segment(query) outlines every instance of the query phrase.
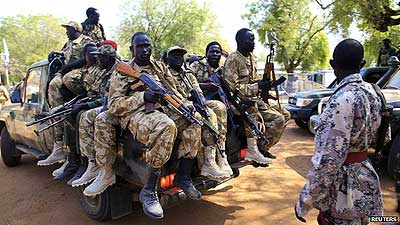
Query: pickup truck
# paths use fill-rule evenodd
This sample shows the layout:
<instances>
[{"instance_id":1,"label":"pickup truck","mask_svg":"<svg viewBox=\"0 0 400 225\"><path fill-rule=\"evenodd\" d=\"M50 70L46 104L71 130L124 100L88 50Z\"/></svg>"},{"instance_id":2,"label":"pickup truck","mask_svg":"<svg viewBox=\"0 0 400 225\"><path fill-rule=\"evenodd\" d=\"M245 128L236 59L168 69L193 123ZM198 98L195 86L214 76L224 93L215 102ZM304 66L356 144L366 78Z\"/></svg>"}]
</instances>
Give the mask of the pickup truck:
<instances>
[{"instance_id":1,"label":"pickup truck","mask_svg":"<svg viewBox=\"0 0 400 225\"><path fill-rule=\"evenodd\" d=\"M30 66L24 80L15 87L11 93L11 101L5 104L0 111L1 149L1 154L4 164L9 167L17 166L23 154L31 154L40 159L46 158L50 154L54 140L54 132L51 128L37 135L35 131L49 124L36 124L32 126L26 126L26 123L33 121L37 115L43 114L49 111L49 106L46 92L49 81L51 66L46 59ZM139 203L139 194L142 184L143 168L145 164L134 153L133 149L141 145L128 135L123 135L118 140L118 156L114 168L117 175L117 183L101 194L94 197L87 197L82 194L84 187L79 190L81 207L90 218L97 220L115 219L130 214L134 210L133 205ZM201 176L197 166L192 174L192 178L197 189L201 191L205 191L231 179L239 176L239 168L251 164L243 160L246 153L246 143L242 124L241 129L231 129L227 136L226 151L230 165L235 173L230 178L217 182ZM173 185L177 167L177 159L173 152L171 158L163 168L159 187L160 201L164 207L186 198L182 190Z\"/></svg>"},{"instance_id":2,"label":"pickup truck","mask_svg":"<svg viewBox=\"0 0 400 225\"><path fill-rule=\"evenodd\" d=\"M322 98L329 96L333 93L336 83L336 79L325 89L319 89L308 91L302 92L298 92L289 96L288 103L283 106L291 113L291 118L293 118L296 124L300 127L304 129L308 129L314 135L314 130L311 122L310 117L318 113L318 104ZM374 67L362 69L360 73L364 80L371 83L376 83L382 77L386 74L388 76L394 72L398 66L397 64L390 67Z\"/></svg>"}]
</instances>

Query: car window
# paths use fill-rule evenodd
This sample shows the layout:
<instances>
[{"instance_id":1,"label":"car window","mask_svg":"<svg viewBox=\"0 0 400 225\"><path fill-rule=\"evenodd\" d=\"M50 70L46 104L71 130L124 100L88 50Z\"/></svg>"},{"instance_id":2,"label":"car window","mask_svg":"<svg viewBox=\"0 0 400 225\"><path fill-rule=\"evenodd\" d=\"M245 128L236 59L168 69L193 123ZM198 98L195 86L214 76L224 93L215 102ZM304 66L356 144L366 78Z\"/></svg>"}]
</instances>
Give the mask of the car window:
<instances>
[{"instance_id":1,"label":"car window","mask_svg":"<svg viewBox=\"0 0 400 225\"><path fill-rule=\"evenodd\" d=\"M367 75L368 76L364 78L365 81L369 83L377 83L377 82L382 76L382 74L380 73L371 73Z\"/></svg>"},{"instance_id":2,"label":"car window","mask_svg":"<svg viewBox=\"0 0 400 225\"><path fill-rule=\"evenodd\" d=\"M392 76L388 83L385 87L387 89L400 89L400 70L398 71L397 71L395 75Z\"/></svg>"},{"instance_id":3,"label":"car window","mask_svg":"<svg viewBox=\"0 0 400 225\"><path fill-rule=\"evenodd\" d=\"M38 103L39 101L39 96L40 84L42 69L41 67L37 68L31 69L29 73L26 81L25 98L24 102L29 103Z\"/></svg>"}]
</instances>

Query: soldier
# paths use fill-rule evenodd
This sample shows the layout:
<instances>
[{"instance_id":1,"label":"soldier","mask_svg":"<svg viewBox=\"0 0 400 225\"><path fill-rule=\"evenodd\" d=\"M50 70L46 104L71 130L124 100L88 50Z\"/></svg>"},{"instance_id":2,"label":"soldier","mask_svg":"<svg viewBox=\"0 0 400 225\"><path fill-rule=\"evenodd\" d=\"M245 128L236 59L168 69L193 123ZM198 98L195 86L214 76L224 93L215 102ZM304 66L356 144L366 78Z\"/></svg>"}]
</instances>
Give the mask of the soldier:
<instances>
[{"instance_id":1,"label":"soldier","mask_svg":"<svg viewBox=\"0 0 400 225\"><path fill-rule=\"evenodd\" d=\"M95 118L100 114L103 109L103 101L107 91L113 67L115 65L116 49L112 46L107 44L101 45L98 51L90 53L98 55L99 64L98 68L100 72L94 76L86 76L83 81L89 96L98 96L95 101L79 104L73 107L73 110L89 109L81 114L79 121L79 142L80 152L84 162L86 162L87 168L83 167L83 172L75 175L77 179L73 179L72 184L73 187L80 186L88 183L95 179L98 174L98 168L95 163L94 136L94 126Z\"/></svg>"},{"instance_id":2,"label":"soldier","mask_svg":"<svg viewBox=\"0 0 400 225\"><path fill-rule=\"evenodd\" d=\"M250 29L244 28L238 31L236 35L237 50L229 55L225 62L223 75L233 90L238 91L241 95L246 97L255 102L255 106L249 107L249 112L254 121L258 121L261 127L265 126L266 130L266 135L270 143L262 148L265 153L261 154L258 148L256 139L252 134L250 128L245 124L245 128L247 140L247 147L248 147L245 159L249 161L254 161L261 164L268 164L272 162L271 158L276 158L268 152L269 148L278 142L283 132L285 125L285 118L281 113L260 99L259 94L260 90L267 88L269 81L261 78L257 73L257 64L253 52L255 44L254 41L255 40L254 35Z\"/></svg>"},{"instance_id":3,"label":"soldier","mask_svg":"<svg viewBox=\"0 0 400 225\"><path fill-rule=\"evenodd\" d=\"M312 165L308 173L306 184L301 191L298 201L295 207L295 212L298 219L305 222L303 217L311 208L317 208L320 212L317 219L320 224L346 224L359 225L368 223L368 216L380 216L383 212L379 178L368 158L368 149L376 139L382 117L380 113L382 106L382 101L372 85L363 81L359 73L365 63L363 46L357 41L353 39L346 39L338 44L333 53L333 58L330 62L338 81L336 89L322 113L320 122L316 126L315 151L311 161Z\"/></svg>"},{"instance_id":4,"label":"soldier","mask_svg":"<svg viewBox=\"0 0 400 225\"><path fill-rule=\"evenodd\" d=\"M78 22L71 21L66 24L61 25L66 28L68 40L61 51L65 58L65 63L66 65L73 62L83 58L83 49L85 45L92 42L90 38L82 34L82 27ZM62 124L55 126L55 140L52 153L46 159L38 161L37 165L42 166L52 165L52 164L65 161L65 156L63 153L63 125ZM49 97L49 103L51 107L55 107L63 104L64 100L61 90L62 90L63 83L62 79L63 73L57 73L54 78L50 82L48 91ZM50 55L54 54L53 51Z\"/></svg>"},{"instance_id":5,"label":"soldier","mask_svg":"<svg viewBox=\"0 0 400 225\"><path fill-rule=\"evenodd\" d=\"M86 11L87 19L82 23L81 24L83 28L83 34L90 37L97 43L99 43L105 40L107 40L106 39L103 26L99 23L99 19L100 15L97 9L93 8L94 7L89 7Z\"/></svg>"},{"instance_id":6,"label":"soldier","mask_svg":"<svg viewBox=\"0 0 400 225\"><path fill-rule=\"evenodd\" d=\"M175 80L176 86L180 94L187 99L191 96L192 87L199 93L200 97L206 104L206 109L210 115L209 120L212 124L219 132L218 143L215 143L212 135L206 126L203 126L202 131L202 140L204 156L204 162L201 168L201 175L209 177L211 179L217 180L229 177L233 174L232 170L229 165L225 151L226 131L227 117L225 105L222 102L214 100L210 100L206 101L195 76L191 73L183 69L182 66L184 62L184 55L188 52L179 46L175 46L168 49L166 59L170 70ZM225 157L219 157L219 165L216 164L216 152L219 148L223 153L218 153L218 155L223 154Z\"/></svg>"},{"instance_id":7,"label":"soldier","mask_svg":"<svg viewBox=\"0 0 400 225\"><path fill-rule=\"evenodd\" d=\"M391 46L391 40L387 38L386 38L382 40L382 47L380 48L378 57L377 66L388 66L388 61L390 57L391 56L395 56L396 54L396 49Z\"/></svg>"},{"instance_id":8,"label":"soldier","mask_svg":"<svg viewBox=\"0 0 400 225\"><path fill-rule=\"evenodd\" d=\"M108 108L113 115L117 116L122 129L128 129L138 141L144 144L145 148L142 158L149 165L148 170L149 174L147 181L140 193L140 200L143 205L143 210L147 216L158 219L163 217L163 211L157 196L157 187L160 175L160 169L167 162L171 155L174 142L178 132L175 122L182 124L182 118L166 106L161 108L160 101L160 96L144 86L131 91L131 85L138 80L117 72L112 75L110 88ZM165 65L150 58L152 49L151 43L146 33L138 32L132 36L132 44L130 49L134 57L131 63L132 68L139 72L146 72L153 76L153 78L175 93L178 98L184 99L177 91L173 82L173 78ZM181 157L177 180L180 186L189 198L200 199L201 193L195 189L190 178L190 174L193 164L193 159L200 144L200 136L201 128L186 124L187 126L183 128L179 128L181 141L178 149L178 153ZM108 149L96 148L96 161L100 168L99 173L94 182L84 190L84 194L90 196L96 195L102 192L110 185L115 183L115 175L112 169L112 164L115 159L115 152L112 152ZM150 113L145 113L145 104L154 104L155 110ZM104 137L95 137L95 146L103 146L96 143ZM97 133L97 118L95 124L95 135L104 133L108 131L103 130L102 133Z\"/></svg>"}]
</instances>

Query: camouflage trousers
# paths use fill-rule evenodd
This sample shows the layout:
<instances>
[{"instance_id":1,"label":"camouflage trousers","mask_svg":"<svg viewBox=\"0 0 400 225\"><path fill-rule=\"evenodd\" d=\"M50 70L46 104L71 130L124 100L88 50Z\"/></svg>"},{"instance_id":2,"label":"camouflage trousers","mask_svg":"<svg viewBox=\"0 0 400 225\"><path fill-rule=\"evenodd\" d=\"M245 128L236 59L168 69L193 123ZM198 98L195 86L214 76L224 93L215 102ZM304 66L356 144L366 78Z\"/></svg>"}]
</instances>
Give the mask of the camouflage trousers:
<instances>
[{"instance_id":1,"label":"camouflage trousers","mask_svg":"<svg viewBox=\"0 0 400 225\"><path fill-rule=\"evenodd\" d=\"M81 114L79 121L79 146L81 155L84 156L88 157L90 159L94 159L95 157L94 141L95 119L100 113L103 107L102 106L100 107L94 108L86 111ZM115 143L115 138L114 141Z\"/></svg>"},{"instance_id":2,"label":"camouflage trousers","mask_svg":"<svg viewBox=\"0 0 400 225\"><path fill-rule=\"evenodd\" d=\"M53 108L60 105L64 103L64 99L62 93L61 95L61 90L63 83L62 76L60 73L56 73L54 78L50 81L48 91L49 105ZM54 127L55 136L55 140L58 141L63 141L63 137L64 127L62 122Z\"/></svg>"},{"instance_id":3,"label":"camouflage trousers","mask_svg":"<svg viewBox=\"0 0 400 225\"><path fill-rule=\"evenodd\" d=\"M197 155L197 153L202 149L201 142L202 130L201 126L196 124L192 124L186 120L183 116L179 114L175 111L166 107L164 107L167 114L172 121L174 121L178 132L177 137L180 140L177 151L177 155L178 159L183 158L194 159ZM200 119L202 117L198 113L194 113L196 118Z\"/></svg>"},{"instance_id":4,"label":"camouflage trousers","mask_svg":"<svg viewBox=\"0 0 400 225\"><path fill-rule=\"evenodd\" d=\"M100 166L112 166L115 162L117 150L117 141L116 126L119 126L119 118L115 116L108 111L105 111L100 113L95 117L94 122L94 149L96 161L96 164Z\"/></svg>"},{"instance_id":5,"label":"camouflage trousers","mask_svg":"<svg viewBox=\"0 0 400 225\"><path fill-rule=\"evenodd\" d=\"M260 129L264 132L269 142L269 144L262 147L261 151L267 151L279 141L283 133L285 127L286 122L285 117L278 109L270 106L262 101L258 101L257 106L251 107L248 110L251 118L255 121L257 121ZM245 125L246 137L253 137L251 130L249 126Z\"/></svg>"},{"instance_id":6,"label":"camouflage trousers","mask_svg":"<svg viewBox=\"0 0 400 225\"><path fill-rule=\"evenodd\" d=\"M82 73L80 69L76 69L67 73L62 77L62 81L65 86L71 91L75 94L77 95L81 94L85 92L85 89L83 85L82 77Z\"/></svg>"},{"instance_id":7,"label":"camouflage trousers","mask_svg":"<svg viewBox=\"0 0 400 225\"><path fill-rule=\"evenodd\" d=\"M209 109L210 117L210 121L212 125L216 128L219 133L218 146L223 147L220 143L226 141L227 125L227 117L226 106L222 102L215 100L207 100L205 103L206 105ZM215 145L213 137L207 127L203 126L202 129L202 142L204 146L206 146Z\"/></svg>"}]
</instances>

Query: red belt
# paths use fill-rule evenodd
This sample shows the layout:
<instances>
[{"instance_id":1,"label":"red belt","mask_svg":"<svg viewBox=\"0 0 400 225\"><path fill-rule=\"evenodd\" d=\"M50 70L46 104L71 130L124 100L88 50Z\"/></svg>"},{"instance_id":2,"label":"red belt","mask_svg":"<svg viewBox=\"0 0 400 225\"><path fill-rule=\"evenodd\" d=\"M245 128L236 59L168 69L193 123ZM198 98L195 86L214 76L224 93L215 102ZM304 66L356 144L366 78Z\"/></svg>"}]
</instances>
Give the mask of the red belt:
<instances>
[{"instance_id":1,"label":"red belt","mask_svg":"<svg viewBox=\"0 0 400 225\"><path fill-rule=\"evenodd\" d=\"M365 151L357 152L352 152L348 153L348 154L344 163L360 163L366 160L367 160L368 156L368 150L363 150Z\"/></svg>"}]
</instances>

